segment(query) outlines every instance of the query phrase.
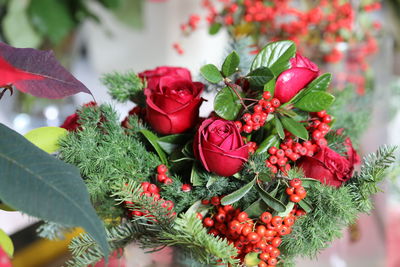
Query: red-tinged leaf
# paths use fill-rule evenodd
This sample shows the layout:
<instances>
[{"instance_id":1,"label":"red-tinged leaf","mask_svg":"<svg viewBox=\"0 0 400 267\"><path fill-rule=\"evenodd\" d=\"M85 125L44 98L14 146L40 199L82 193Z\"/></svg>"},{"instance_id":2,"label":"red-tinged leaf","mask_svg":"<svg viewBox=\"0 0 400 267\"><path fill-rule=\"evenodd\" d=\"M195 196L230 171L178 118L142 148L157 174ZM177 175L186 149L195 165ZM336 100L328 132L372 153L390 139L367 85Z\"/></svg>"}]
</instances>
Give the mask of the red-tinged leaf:
<instances>
[{"instance_id":1,"label":"red-tinged leaf","mask_svg":"<svg viewBox=\"0 0 400 267\"><path fill-rule=\"evenodd\" d=\"M61 98L82 92L91 94L90 90L67 71L64 67L59 64L52 51L44 51L28 48L15 48L0 42L0 87L6 87L10 85L23 92L28 93L37 97L56 99Z\"/></svg>"}]
</instances>

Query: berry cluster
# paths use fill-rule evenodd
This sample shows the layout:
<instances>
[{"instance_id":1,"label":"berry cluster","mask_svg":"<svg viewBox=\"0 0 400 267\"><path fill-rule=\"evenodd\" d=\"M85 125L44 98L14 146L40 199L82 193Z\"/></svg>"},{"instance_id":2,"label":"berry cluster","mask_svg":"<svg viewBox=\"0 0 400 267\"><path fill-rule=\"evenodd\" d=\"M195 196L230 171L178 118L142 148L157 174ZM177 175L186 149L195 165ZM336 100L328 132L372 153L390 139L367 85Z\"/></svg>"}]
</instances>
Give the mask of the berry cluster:
<instances>
[{"instance_id":1,"label":"berry cluster","mask_svg":"<svg viewBox=\"0 0 400 267\"><path fill-rule=\"evenodd\" d=\"M324 110L311 115L313 115L307 128L311 135L311 141L296 142L290 132L285 131L285 140L280 144L280 148L273 146L268 149L269 158L265 162L274 174L279 170L285 173L291 168L289 161L295 162L303 156L307 156L312 157L317 151L318 147L322 147L327 145L327 141L324 136L330 131L330 127L328 124L332 122L332 117Z\"/></svg>"},{"instance_id":2,"label":"berry cluster","mask_svg":"<svg viewBox=\"0 0 400 267\"><path fill-rule=\"evenodd\" d=\"M297 203L299 202L306 197L307 193L305 189L302 185L302 181L300 179L296 178L294 179L292 179L289 183L290 187L287 187L286 190L286 194L289 195L289 198L291 202Z\"/></svg>"},{"instance_id":3,"label":"berry cluster","mask_svg":"<svg viewBox=\"0 0 400 267\"><path fill-rule=\"evenodd\" d=\"M157 167L157 181L164 184L171 184L173 182L172 178L168 177L167 175L168 169L166 165L162 164L158 166Z\"/></svg>"},{"instance_id":4,"label":"berry cluster","mask_svg":"<svg viewBox=\"0 0 400 267\"><path fill-rule=\"evenodd\" d=\"M262 96L262 98L258 102L253 108L254 114L246 113L242 116L242 120L246 123L244 124L240 121L234 121L238 129L246 133L250 133L259 129L264 125L266 121L269 114L274 112L276 108L277 108L281 105L280 101L276 98L271 98L271 94L269 91L265 91Z\"/></svg>"},{"instance_id":5,"label":"berry cluster","mask_svg":"<svg viewBox=\"0 0 400 267\"><path fill-rule=\"evenodd\" d=\"M142 196L144 195L150 198L154 198L154 201L159 201L161 202L161 206L169 211L173 210L174 204L172 201L162 199L159 193L160 193L160 189L154 184L149 183L151 182L142 182L141 185L143 191L142 191L140 195ZM132 210L130 213L131 216L136 216L155 217L149 213L149 211ZM128 207L128 208L132 207L136 204L135 203L131 201L125 201L125 205L129 206ZM174 216L177 214L174 212L170 214Z\"/></svg>"},{"instance_id":6,"label":"berry cluster","mask_svg":"<svg viewBox=\"0 0 400 267\"><path fill-rule=\"evenodd\" d=\"M269 212L265 212L257 219L251 219L246 212L233 208L231 205L221 206L219 197L214 197L209 200L203 200L202 203L206 205L210 204L214 205L217 212L212 215L203 219L203 225L209 229L209 233L226 239L235 246L238 251L238 257L242 262L247 254L253 252L257 253L260 260L259 266L276 266L280 252L279 247L282 241L281 237L291 233L291 228L296 219L295 215L297 211L294 209L291 214L284 218L278 216L274 216ZM198 217L202 220L202 216L199 213ZM299 216L304 213L299 212Z\"/></svg>"}]
</instances>

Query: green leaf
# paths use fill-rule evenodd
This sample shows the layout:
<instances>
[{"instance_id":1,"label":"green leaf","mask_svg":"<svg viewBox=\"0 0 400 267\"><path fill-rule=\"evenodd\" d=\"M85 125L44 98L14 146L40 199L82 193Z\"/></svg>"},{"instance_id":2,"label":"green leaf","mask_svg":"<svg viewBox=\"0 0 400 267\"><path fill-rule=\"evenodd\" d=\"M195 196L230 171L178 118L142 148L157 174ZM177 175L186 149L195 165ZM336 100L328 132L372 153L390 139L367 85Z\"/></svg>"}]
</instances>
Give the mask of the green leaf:
<instances>
[{"instance_id":1,"label":"green leaf","mask_svg":"<svg viewBox=\"0 0 400 267\"><path fill-rule=\"evenodd\" d=\"M191 174L190 178L190 182L194 185L192 186L199 186L203 185L201 177L199 175L199 169L195 161L192 166Z\"/></svg>"},{"instance_id":2,"label":"green leaf","mask_svg":"<svg viewBox=\"0 0 400 267\"><path fill-rule=\"evenodd\" d=\"M170 135L161 137L157 139L157 142L162 149L167 153L170 154L179 147L183 144L189 139L191 135L185 134L173 134L175 135Z\"/></svg>"},{"instance_id":3,"label":"green leaf","mask_svg":"<svg viewBox=\"0 0 400 267\"><path fill-rule=\"evenodd\" d=\"M240 100L236 94L235 94L231 88L227 87L225 87L218 92L214 100L214 110L218 116L219 116L227 120L235 120L237 117L242 107L241 104Z\"/></svg>"},{"instance_id":4,"label":"green leaf","mask_svg":"<svg viewBox=\"0 0 400 267\"><path fill-rule=\"evenodd\" d=\"M266 67L260 67L262 68L258 68L252 71L247 75L247 79L248 79L251 85L258 87L264 87L264 85L268 84L274 77L274 75L270 69Z\"/></svg>"},{"instance_id":5,"label":"green leaf","mask_svg":"<svg viewBox=\"0 0 400 267\"><path fill-rule=\"evenodd\" d=\"M42 127L30 131L24 135L25 138L38 147L44 151L50 154L55 152L58 151L59 147L59 142L60 138L62 138L67 135L68 131L66 129L58 127Z\"/></svg>"},{"instance_id":6,"label":"green leaf","mask_svg":"<svg viewBox=\"0 0 400 267\"><path fill-rule=\"evenodd\" d=\"M220 23L214 23L210 26L209 30L209 34L212 35L214 35L218 33L222 26L222 24Z\"/></svg>"},{"instance_id":7,"label":"green leaf","mask_svg":"<svg viewBox=\"0 0 400 267\"><path fill-rule=\"evenodd\" d=\"M312 91L307 94L296 102L294 106L302 110L310 112L316 112L327 109L331 106L335 99L336 98L332 95L326 92L320 91Z\"/></svg>"},{"instance_id":8,"label":"green leaf","mask_svg":"<svg viewBox=\"0 0 400 267\"><path fill-rule=\"evenodd\" d=\"M35 217L69 226L79 226L84 228L98 243L102 249L104 255L108 255L109 249L106 237L106 233L102 222L97 215L91 204L87 188L76 167L65 163L46 153L31 143L22 136L0 123L0 200L16 209Z\"/></svg>"},{"instance_id":9,"label":"green leaf","mask_svg":"<svg viewBox=\"0 0 400 267\"><path fill-rule=\"evenodd\" d=\"M57 44L61 42L71 31L75 27L75 23L67 3L63 1L45 0L38 1L34 0L30 2L28 10L32 25L40 32L43 36L48 37L53 44Z\"/></svg>"},{"instance_id":10,"label":"green leaf","mask_svg":"<svg viewBox=\"0 0 400 267\"><path fill-rule=\"evenodd\" d=\"M315 91L326 91L328 88L330 84L332 77L331 73L326 73L322 75L313 80L307 87L299 92L296 96L291 99L288 103L296 103L309 93Z\"/></svg>"},{"instance_id":11,"label":"green leaf","mask_svg":"<svg viewBox=\"0 0 400 267\"><path fill-rule=\"evenodd\" d=\"M13 256L14 252L14 246L12 241L10 237L1 229L0 230L0 246L4 251L10 258Z\"/></svg>"},{"instance_id":12,"label":"green leaf","mask_svg":"<svg viewBox=\"0 0 400 267\"><path fill-rule=\"evenodd\" d=\"M265 139L265 140L261 142L261 143L256 151L256 153L263 154L263 153L267 153L268 149L273 146L278 147L279 147L280 140L278 135L274 134L269 136Z\"/></svg>"},{"instance_id":13,"label":"green leaf","mask_svg":"<svg viewBox=\"0 0 400 267\"><path fill-rule=\"evenodd\" d=\"M221 204L224 205L228 205L232 204L236 202L246 195L253 187L256 180L256 178L241 188L233 192L228 195L224 196L221 200Z\"/></svg>"},{"instance_id":14,"label":"green leaf","mask_svg":"<svg viewBox=\"0 0 400 267\"><path fill-rule=\"evenodd\" d=\"M215 65L212 64L208 64L201 67L200 72L204 78L208 81L212 83L218 83L223 80L223 77L218 69Z\"/></svg>"},{"instance_id":15,"label":"green leaf","mask_svg":"<svg viewBox=\"0 0 400 267\"><path fill-rule=\"evenodd\" d=\"M312 207L310 203L309 203L304 199L302 200L297 204L307 213L308 213L312 211Z\"/></svg>"},{"instance_id":16,"label":"green leaf","mask_svg":"<svg viewBox=\"0 0 400 267\"><path fill-rule=\"evenodd\" d=\"M27 8L29 4L30 0L20 0L18 1L9 1L7 11L5 16L2 22L2 26L3 32L8 44L9 44L15 47L26 47L37 48L41 45L42 41L41 37L35 30L32 26L27 13Z\"/></svg>"},{"instance_id":17,"label":"green leaf","mask_svg":"<svg viewBox=\"0 0 400 267\"><path fill-rule=\"evenodd\" d=\"M234 51L228 55L224 61L222 67L222 72L225 77L229 77L230 76L236 72L238 65L239 67L240 60L239 56L236 51Z\"/></svg>"},{"instance_id":18,"label":"green leaf","mask_svg":"<svg viewBox=\"0 0 400 267\"><path fill-rule=\"evenodd\" d=\"M271 69L275 76L277 76L283 71L290 68L290 58L294 57L296 52L296 48L295 44L291 41L280 41L276 42L273 42L266 45L256 56L252 64L251 71L261 67L267 67Z\"/></svg>"},{"instance_id":19,"label":"green leaf","mask_svg":"<svg viewBox=\"0 0 400 267\"><path fill-rule=\"evenodd\" d=\"M309 137L307 129L300 123L291 118L287 117L282 117L281 120L283 127L294 135L304 140L308 140L308 136Z\"/></svg>"},{"instance_id":20,"label":"green leaf","mask_svg":"<svg viewBox=\"0 0 400 267\"><path fill-rule=\"evenodd\" d=\"M283 140L285 137L284 129L283 128L282 123L278 117L275 117L275 127L280 138Z\"/></svg>"},{"instance_id":21,"label":"green leaf","mask_svg":"<svg viewBox=\"0 0 400 267\"><path fill-rule=\"evenodd\" d=\"M140 131L143 135L149 142L155 150L163 164L167 164L167 158L164 152L161 148L157 141L158 141L158 137L150 131L145 129L140 130Z\"/></svg>"},{"instance_id":22,"label":"green leaf","mask_svg":"<svg viewBox=\"0 0 400 267\"><path fill-rule=\"evenodd\" d=\"M280 201L267 192L265 191L258 185L256 188L258 192L260 197L269 207L278 212L283 212L286 210L286 206Z\"/></svg>"},{"instance_id":23,"label":"green leaf","mask_svg":"<svg viewBox=\"0 0 400 267\"><path fill-rule=\"evenodd\" d=\"M276 215L283 217L281 218L283 218L289 215L290 212L292 211L295 204L295 203L290 201L286 206L286 208L284 212L281 212Z\"/></svg>"},{"instance_id":24,"label":"green leaf","mask_svg":"<svg viewBox=\"0 0 400 267\"><path fill-rule=\"evenodd\" d=\"M248 215L251 218L258 218L260 215L261 214L269 209L269 207L265 202L260 199L258 199L258 200L251 204L248 208L244 210Z\"/></svg>"},{"instance_id":25,"label":"green leaf","mask_svg":"<svg viewBox=\"0 0 400 267\"><path fill-rule=\"evenodd\" d=\"M303 178L301 179L302 183L302 186L306 188L314 187L316 183L317 184L321 183L320 181L315 179L309 178Z\"/></svg>"},{"instance_id":26,"label":"green leaf","mask_svg":"<svg viewBox=\"0 0 400 267\"><path fill-rule=\"evenodd\" d=\"M210 174L210 177L208 181L207 180L206 188L208 188L212 185L219 179L221 179L221 178L213 174Z\"/></svg>"},{"instance_id":27,"label":"green leaf","mask_svg":"<svg viewBox=\"0 0 400 267\"><path fill-rule=\"evenodd\" d=\"M272 97L274 96L275 87L276 83L276 79L273 79L271 80L264 85L264 91L268 91L270 92Z\"/></svg>"}]
</instances>

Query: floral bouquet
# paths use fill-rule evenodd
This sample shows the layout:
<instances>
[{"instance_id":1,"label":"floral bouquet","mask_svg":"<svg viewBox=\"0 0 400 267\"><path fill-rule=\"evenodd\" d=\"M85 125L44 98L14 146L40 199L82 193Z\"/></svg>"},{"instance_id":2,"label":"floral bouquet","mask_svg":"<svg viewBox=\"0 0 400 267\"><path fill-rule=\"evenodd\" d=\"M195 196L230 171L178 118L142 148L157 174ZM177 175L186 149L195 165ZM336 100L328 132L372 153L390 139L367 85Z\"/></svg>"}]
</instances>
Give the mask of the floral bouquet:
<instances>
[{"instance_id":1,"label":"floral bouquet","mask_svg":"<svg viewBox=\"0 0 400 267\"><path fill-rule=\"evenodd\" d=\"M201 95L206 85L192 80L190 72L186 68L172 67L161 67L136 74L132 72L107 74L102 78L113 98L121 102L133 101L136 105L121 123L117 112L109 105L87 104L68 118L62 126L69 133L50 139L57 142L57 157L66 163L76 166L87 188L91 202L105 225L108 247L118 252L132 241L148 251L157 251L168 246L177 248L183 260L206 265L249 266L291 266L296 257L313 257L341 235L342 229L353 222L361 212L369 212L373 208L370 196L380 191L377 185L385 176L385 171L392 162L394 148L383 147L377 153L366 157L359 172L353 172L360 160L345 129L335 129L335 120L326 110L334 103L335 97L326 92L331 78L330 73L321 74L317 65L296 52L296 45L289 40L267 44L255 57L247 74L239 68L240 56L234 51L227 56L220 68L212 64L204 65L200 71L211 89L216 91L213 110L207 118L199 118L199 108L204 100ZM73 257L67 266L85 266L96 263L106 255L97 231L88 231L73 240L70 245ZM68 229L61 225L72 226L72 222L64 223L47 222L41 229L41 235L53 238ZM95 218L91 212L81 217ZM78 192L82 186L75 186Z\"/></svg>"}]
</instances>

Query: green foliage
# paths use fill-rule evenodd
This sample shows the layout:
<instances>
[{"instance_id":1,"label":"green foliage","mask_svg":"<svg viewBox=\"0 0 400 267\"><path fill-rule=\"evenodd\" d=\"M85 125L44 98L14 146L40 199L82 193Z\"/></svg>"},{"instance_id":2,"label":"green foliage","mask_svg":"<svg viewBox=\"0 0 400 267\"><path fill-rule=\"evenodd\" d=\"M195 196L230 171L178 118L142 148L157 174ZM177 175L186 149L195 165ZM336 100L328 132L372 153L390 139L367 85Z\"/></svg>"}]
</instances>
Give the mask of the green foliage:
<instances>
[{"instance_id":1,"label":"green foliage","mask_svg":"<svg viewBox=\"0 0 400 267\"><path fill-rule=\"evenodd\" d=\"M96 214L91 204L88 192L77 168L57 159L43 151L31 143L22 136L0 123L0 197L2 201L16 209L39 218L56 222L71 226L78 226L82 227L93 236L95 240L99 243L103 253L108 253L108 247L105 237L104 227L102 222Z\"/></svg>"},{"instance_id":2,"label":"green foliage","mask_svg":"<svg viewBox=\"0 0 400 267\"><path fill-rule=\"evenodd\" d=\"M274 75L270 69L266 67L260 67L250 72L247 76L247 78L252 86L264 88L264 85L270 81L274 78Z\"/></svg>"},{"instance_id":3,"label":"green foliage","mask_svg":"<svg viewBox=\"0 0 400 267\"><path fill-rule=\"evenodd\" d=\"M97 211L106 218L110 215L115 215L115 211L111 206L99 205L110 197L110 188L114 185L126 180L144 181L149 180L154 173L155 168L161 163L158 157L147 149L136 135L135 130L143 128L141 124L133 124L139 122L133 117L130 121L133 127L131 131L131 135L126 135L123 128L120 127L117 113L109 105L103 105L99 107L87 107L78 112L79 113L82 130L75 132L70 132L60 143L60 158L69 163L78 166L88 188L91 197L97 207L103 209Z\"/></svg>"},{"instance_id":4,"label":"green foliage","mask_svg":"<svg viewBox=\"0 0 400 267\"><path fill-rule=\"evenodd\" d=\"M145 106L145 98L143 90L144 85L141 79L133 72L128 72L123 74L115 72L116 73L106 74L101 79L103 83L108 89L111 96L118 101L124 103L130 100L136 103L141 106Z\"/></svg>"},{"instance_id":5,"label":"green foliage","mask_svg":"<svg viewBox=\"0 0 400 267\"><path fill-rule=\"evenodd\" d=\"M226 77L228 77L235 73L240 63L240 59L239 56L236 51L234 51L228 55L223 62L221 70L222 70L222 74Z\"/></svg>"},{"instance_id":6,"label":"green foliage","mask_svg":"<svg viewBox=\"0 0 400 267\"><path fill-rule=\"evenodd\" d=\"M345 144L346 137L347 139L346 133L340 134L336 133L336 131L330 131L325 137L328 143L329 148L330 148L341 155L346 157L347 153L347 146L343 145Z\"/></svg>"},{"instance_id":7,"label":"green foliage","mask_svg":"<svg viewBox=\"0 0 400 267\"><path fill-rule=\"evenodd\" d=\"M74 229L72 228L63 226L63 225L57 223L51 222L46 221L46 222L39 226L37 230L38 235L42 238L45 238L51 240L63 240L66 234L72 231Z\"/></svg>"},{"instance_id":8,"label":"green foliage","mask_svg":"<svg viewBox=\"0 0 400 267\"><path fill-rule=\"evenodd\" d=\"M223 79L223 77L219 70L215 65L211 64L208 64L201 67L200 72L203 77L208 81L216 84L222 81Z\"/></svg>"},{"instance_id":9,"label":"green foliage","mask_svg":"<svg viewBox=\"0 0 400 267\"><path fill-rule=\"evenodd\" d=\"M280 118L280 119L284 128L290 132L294 135L304 140L308 140L309 135L307 130L304 126L304 125L289 117L284 117L286 116Z\"/></svg>"},{"instance_id":10,"label":"green foliage","mask_svg":"<svg viewBox=\"0 0 400 267\"><path fill-rule=\"evenodd\" d=\"M332 77L331 73L326 73L322 75L313 80L307 87L299 92L296 96L291 99L288 103L295 103L295 104L301 100L307 95L310 93L325 92L328 88L330 84Z\"/></svg>"},{"instance_id":11,"label":"green foliage","mask_svg":"<svg viewBox=\"0 0 400 267\"><path fill-rule=\"evenodd\" d=\"M227 120L235 120L239 113L242 107L241 103L239 99L239 98L232 89L228 87L224 87L223 89L218 92L214 100L214 110L217 114L219 116Z\"/></svg>"},{"instance_id":12,"label":"green foliage","mask_svg":"<svg viewBox=\"0 0 400 267\"><path fill-rule=\"evenodd\" d=\"M305 111L312 112L316 112L327 109L331 106L335 99L336 98L332 95L326 92L320 91L311 91L295 103L295 107Z\"/></svg>"}]
</instances>

